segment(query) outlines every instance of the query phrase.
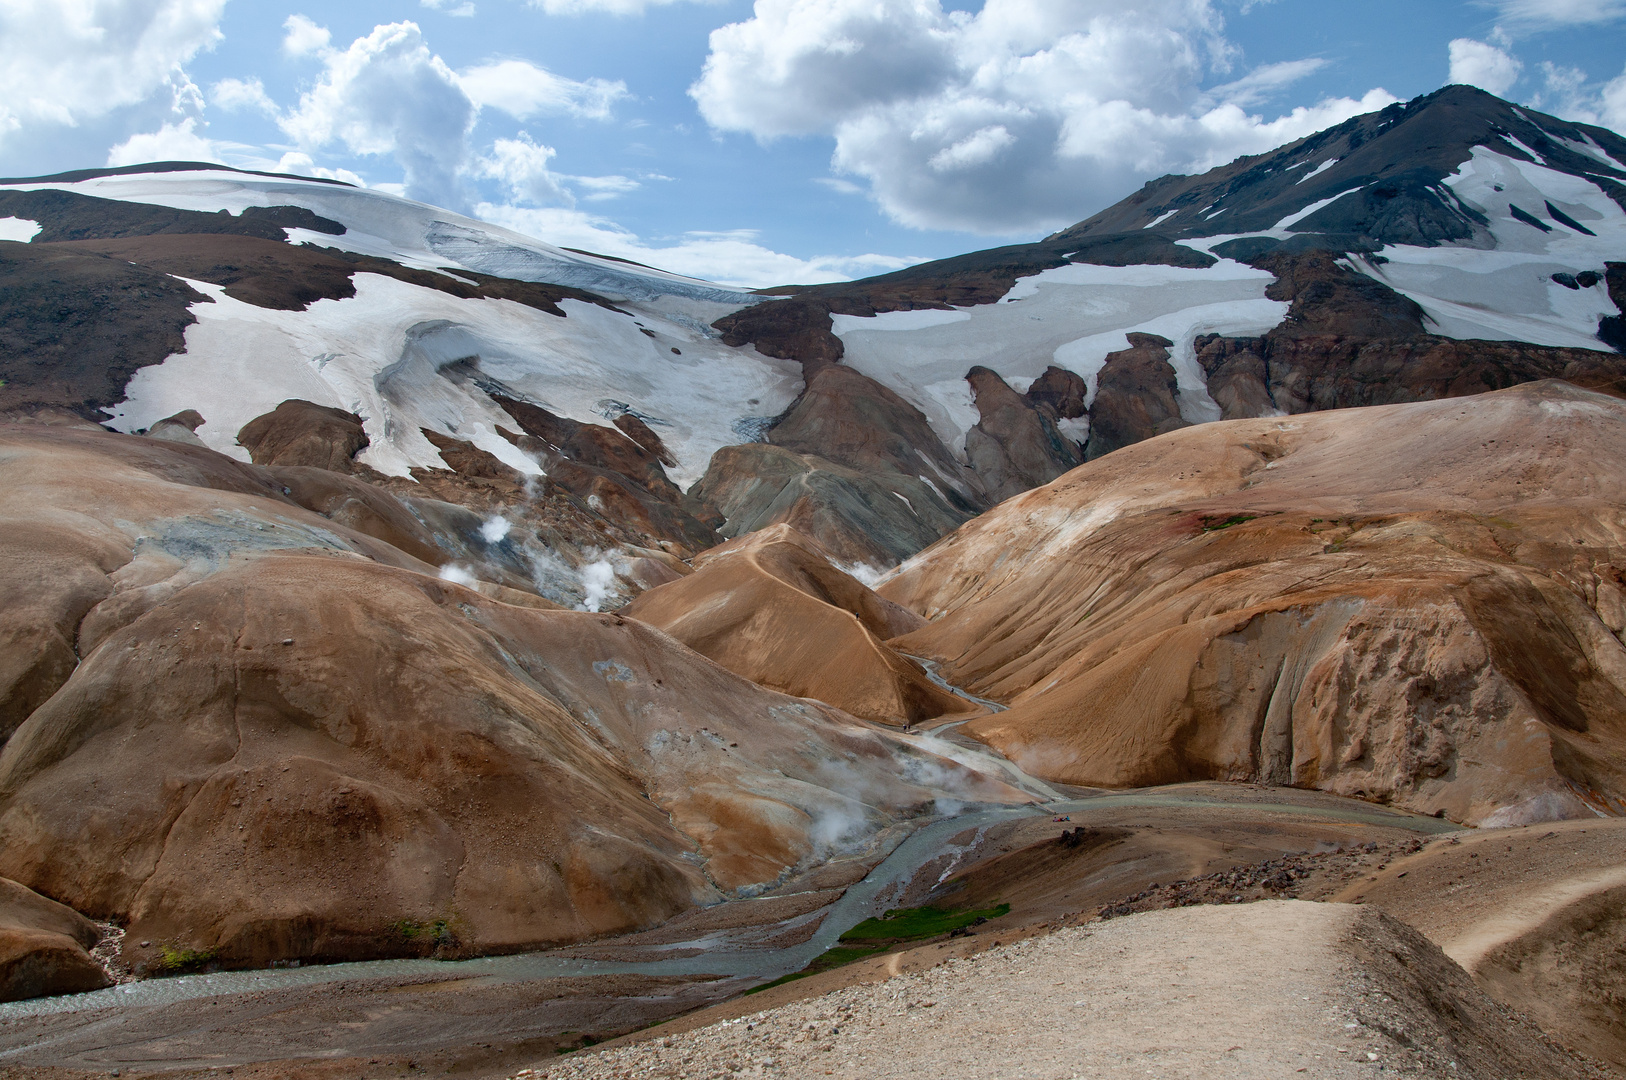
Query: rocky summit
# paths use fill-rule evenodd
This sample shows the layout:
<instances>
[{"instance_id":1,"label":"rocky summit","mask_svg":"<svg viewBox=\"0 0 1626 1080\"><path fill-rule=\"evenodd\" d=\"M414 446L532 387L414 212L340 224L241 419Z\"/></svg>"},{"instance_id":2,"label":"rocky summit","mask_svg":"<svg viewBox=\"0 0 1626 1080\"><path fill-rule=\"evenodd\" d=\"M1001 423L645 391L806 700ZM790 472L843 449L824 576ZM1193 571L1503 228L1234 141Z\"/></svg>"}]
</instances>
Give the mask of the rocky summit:
<instances>
[{"instance_id":1,"label":"rocky summit","mask_svg":"<svg viewBox=\"0 0 1626 1080\"><path fill-rule=\"evenodd\" d=\"M1053 236L836 284L744 290L548 243L462 214L336 181L175 161L0 181L0 658L0 1075L79 1077L137 1065L236 1069L250 1076L1018 1075L1017 1068L1072 1069L1082 1023L1105 1075L1146 1075L1145 1062L1210 1075L1610 1076L1626 1066L1619 820L1626 815L1626 138L1456 85L1195 176L1167 176Z\"/></svg>"}]
</instances>

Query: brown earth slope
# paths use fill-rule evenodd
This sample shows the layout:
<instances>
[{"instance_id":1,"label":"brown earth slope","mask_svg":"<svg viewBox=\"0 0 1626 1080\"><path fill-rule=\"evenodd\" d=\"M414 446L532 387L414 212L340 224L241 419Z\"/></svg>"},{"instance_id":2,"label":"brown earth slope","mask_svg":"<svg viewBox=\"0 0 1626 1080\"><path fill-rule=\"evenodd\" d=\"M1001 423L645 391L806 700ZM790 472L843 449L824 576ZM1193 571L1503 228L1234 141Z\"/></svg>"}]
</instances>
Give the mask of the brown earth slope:
<instances>
[{"instance_id":1,"label":"brown earth slope","mask_svg":"<svg viewBox=\"0 0 1626 1080\"><path fill-rule=\"evenodd\" d=\"M643 927L840 847L861 846L875 829L928 808L940 792L897 779L920 763L942 766L979 799L1021 800L1019 793L901 744L833 709L773 693L742 680L653 629L612 616L514 606L439 579L422 560L293 504L272 472L174 442L59 427L0 428L0 597L9 616L0 650L0 697L8 716L0 766L0 874L90 916L127 921L126 960L152 970L205 962L252 967L269 961L507 950Z\"/></svg>"},{"instance_id":2,"label":"brown earth slope","mask_svg":"<svg viewBox=\"0 0 1626 1080\"><path fill-rule=\"evenodd\" d=\"M918 616L882 598L834 566L820 546L781 524L718 547L695 560L696 573L640 595L621 614L656 626L730 670L761 685L797 696L815 698L867 719L905 725L950 713L971 711L969 703L931 684L919 667L887 647L882 641L924 625Z\"/></svg>"},{"instance_id":3,"label":"brown earth slope","mask_svg":"<svg viewBox=\"0 0 1626 1080\"><path fill-rule=\"evenodd\" d=\"M1626 1068L1626 864L1626 821L1592 819L1511 829L1481 830L1453 841L1439 841L1351 885L1332 899L1372 904L1418 928L1461 965L1496 999L1526 1012L1545 1029L1584 1052Z\"/></svg>"},{"instance_id":4,"label":"brown earth slope","mask_svg":"<svg viewBox=\"0 0 1626 1080\"><path fill-rule=\"evenodd\" d=\"M879 591L934 621L893 644L944 661L951 680L1012 705L964 728L1044 779L1109 787L1202 779L1248 779L1321 788L1472 822L1510 824L1626 807L1626 629L1621 587L1626 402L1546 381L1475 398L1207 425L1178 431L1109 455L995 509L905 564Z\"/></svg>"}]
</instances>

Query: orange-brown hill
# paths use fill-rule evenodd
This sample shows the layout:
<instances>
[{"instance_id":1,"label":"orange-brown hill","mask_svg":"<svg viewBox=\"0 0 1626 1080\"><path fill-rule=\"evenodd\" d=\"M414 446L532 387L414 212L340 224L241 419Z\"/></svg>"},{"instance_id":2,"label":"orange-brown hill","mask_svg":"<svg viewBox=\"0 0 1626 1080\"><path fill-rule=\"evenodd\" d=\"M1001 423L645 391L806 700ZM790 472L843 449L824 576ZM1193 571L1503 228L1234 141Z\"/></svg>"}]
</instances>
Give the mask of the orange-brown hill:
<instances>
[{"instance_id":1,"label":"orange-brown hill","mask_svg":"<svg viewBox=\"0 0 1626 1080\"><path fill-rule=\"evenodd\" d=\"M1251 779L1332 790L1477 823L1509 824L1626 808L1626 611L1620 582L1626 561L1626 402L1551 380L1471 398L1202 425L1168 434L1103 457L994 509L906 563L879 591L933 621L892 644L943 660L952 679L1012 706L964 728L1045 779L1111 787L1204 779Z\"/></svg>"},{"instance_id":2,"label":"orange-brown hill","mask_svg":"<svg viewBox=\"0 0 1626 1080\"><path fill-rule=\"evenodd\" d=\"M910 724L949 713L972 711L975 706L933 685L918 666L884 644L884 640L920 628L922 618L885 599L834 566L828 554L815 542L782 523L715 548L694 560L696 573L644 593L621 612L659 628L735 673L761 685L793 695L822 700L860 717L883 722Z\"/></svg>"},{"instance_id":3,"label":"orange-brown hill","mask_svg":"<svg viewBox=\"0 0 1626 1080\"><path fill-rule=\"evenodd\" d=\"M125 959L149 967L188 957L244 967L279 960L499 951L634 929L759 882L926 808L944 791L899 779L944 767L980 799L1024 799L1005 786L916 750L836 710L755 687L650 627L614 616L517 606L439 579L424 562L291 502L270 471L180 443L75 429L0 426L0 605L9 614L0 642L0 701L9 716L0 757L0 874L86 915L126 923Z\"/></svg>"}]
</instances>

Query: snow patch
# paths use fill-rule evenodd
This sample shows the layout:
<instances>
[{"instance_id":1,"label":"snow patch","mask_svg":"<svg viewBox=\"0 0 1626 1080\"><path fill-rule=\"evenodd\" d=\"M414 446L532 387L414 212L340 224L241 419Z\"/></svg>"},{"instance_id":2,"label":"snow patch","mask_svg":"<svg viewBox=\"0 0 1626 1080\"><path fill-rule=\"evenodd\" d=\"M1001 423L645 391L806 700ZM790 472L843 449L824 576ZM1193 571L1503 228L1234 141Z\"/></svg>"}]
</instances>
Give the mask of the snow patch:
<instances>
[{"instance_id":1,"label":"snow patch","mask_svg":"<svg viewBox=\"0 0 1626 1080\"><path fill-rule=\"evenodd\" d=\"M29 219L13 217L0 218L0 241L27 243L41 231L41 224Z\"/></svg>"},{"instance_id":2,"label":"snow patch","mask_svg":"<svg viewBox=\"0 0 1626 1080\"><path fill-rule=\"evenodd\" d=\"M1280 220L1273 227L1273 231L1284 231L1289 229L1295 224L1337 201L1363 189L1358 186L1326 199L1320 200L1311 204L1303 209Z\"/></svg>"},{"instance_id":3,"label":"snow patch","mask_svg":"<svg viewBox=\"0 0 1626 1080\"><path fill-rule=\"evenodd\" d=\"M1019 279L999 303L962 308L955 323L936 323L901 332L877 332L875 319L843 320L844 363L890 388L923 411L937 436L963 461L965 435L980 419L964 377L973 365L989 366L1015 387L1030 386L1052 363L1093 380L1107 353L1127 348L1126 331L1159 333L1178 343L1171 352L1181 391L1182 408L1194 417L1219 417L1189 344L1191 333L1262 333L1279 324L1289 305L1263 298L1274 275L1225 258L1204 269L1156 265L1114 267L1075 263Z\"/></svg>"},{"instance_id":4,"label":"snow patch","mask_svg":"<svg viewBox=\"0 0 1626 1080\"><path fill-rule=\"evenodd\" d=\"M1600 270L1626 248L1626 212L1591 181L1477 146L1470 157L1445 183L1457 199L1486 216L1494 250L1465 246L1415 247L1391 244L1382 250L1383 263L1354 260L1351 268L1380 281L1418 303L1430 320L1430 332L1458 339L1517 340L1545 346L1604 349L1596 335L1599 319L1617 312L1603 288L1571 290L1552 281L1552 274ZM1533 213L1544 212L1548 202L1598 235L1590 237L1565 227L1545 233L1511 217L1513 204Z\"/></svg>"},{"instance_id":5,"label":"snow patch","mask_svg":"<svg viewBox=\"0 0 1626 1080\"><path fill-rule=\"evenodd\" d=\"M1342 158L1332 158L1322 162L1311 171L1296 181L1295 186L1305 182L1320 174L1338 163Z\"/></svg>"},{"instance_id":6,"label":"snow patch","mask_svg":"<svg viewBox=\"0 0 1626 1080\"><path fill-rule=\"evenodd\" d=\"M866 317L837 314L831 314L832 330L838 336L860 329L875 331L910 331L936 326L967 322L973 317L965 310L918 309L903 311L886 312Z\"/></svg>"},{"instance_id":7,"label":"snow patch","mask_svg":"<svg viewBox=\"0 0 1626 1080\"><path fill-rule=\"evenodd\" d=\"M1148 229L1152 228L1178 213L1180 208L1176 208L1163 213L1143 227L1143 229Z\"/></svg>"},{"instance_id":8,"label":"snow patch","mask_svg":"<svg viewBox=\"0 0 1626 1080\"><path fill-rule=\"evenodd\" d=\"M354 298L316 301L305 312L268 310L227 297L220 286L189 282L215 302L192 305L198 321L186 329L186 350L136 373L110 419L118 430L137 431L185 408L196 408L207 420L197 433L209 447L246 461L248 453L234 443L237 429L292 396L361 414L370 442L360 459L388 475L407 476L413 467L445 467L420 427L472 442L525 476L541 477L542 468L496 431L499 425L513 430L515 421L489 397L488 387L585 423L602 423L598 403L609 398L662 422L662 439L680 463L669 474L684 488L698 480L716 449L743 441L733 429L743 403L755 398L763 414L783 413L801 389L799 366L710 340L638 304L621 313L567 298L565 319L507 300L468 300L380 275L357 273Z\"/></svg>"}]
</instances>

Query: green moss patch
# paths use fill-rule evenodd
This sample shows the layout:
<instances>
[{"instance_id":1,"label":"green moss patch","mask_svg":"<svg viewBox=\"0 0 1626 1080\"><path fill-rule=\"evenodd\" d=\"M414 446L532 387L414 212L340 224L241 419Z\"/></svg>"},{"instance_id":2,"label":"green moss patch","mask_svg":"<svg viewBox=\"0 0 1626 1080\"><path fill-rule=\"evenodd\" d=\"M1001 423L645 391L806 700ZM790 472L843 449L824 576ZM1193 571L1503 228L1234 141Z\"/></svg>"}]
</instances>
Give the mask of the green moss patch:
<instances>
[{"instance_id":1,"label":"green moss patch","mask_svg":"<svg viewBox=\"0 0 1626 1080\"><path fill-rule=\"evenodd\" d=\"M1010 911L1010 904L1001 904L996 907L978 910L954 911L931 906L889 910L879 917L865 920L841 935L839 944L817 957L804 969L747 991L751 994L849 964L887 951L895 945L949 934L1006 914Z\"/></svg>"}]
</instances>

